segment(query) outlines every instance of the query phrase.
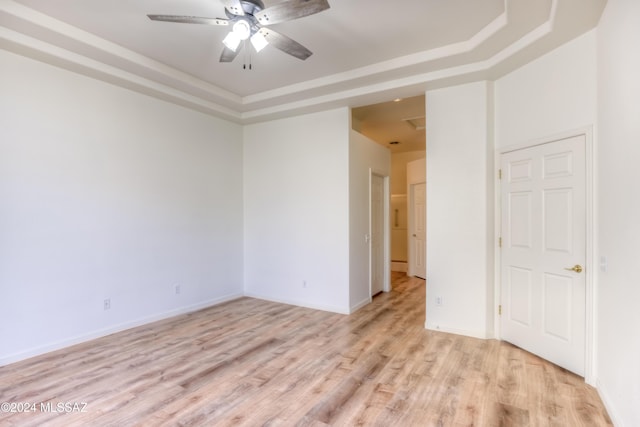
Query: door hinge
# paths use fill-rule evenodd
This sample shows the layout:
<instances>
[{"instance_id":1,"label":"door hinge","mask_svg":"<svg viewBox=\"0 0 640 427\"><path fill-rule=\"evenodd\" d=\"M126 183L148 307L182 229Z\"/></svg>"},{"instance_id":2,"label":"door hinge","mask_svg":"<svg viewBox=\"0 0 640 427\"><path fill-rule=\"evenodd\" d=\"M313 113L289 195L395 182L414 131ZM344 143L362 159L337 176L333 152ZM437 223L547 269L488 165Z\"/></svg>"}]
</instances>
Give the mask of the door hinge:
<instances>
[{"instance_id":1,"label":"door hinge","mask_svg":"<svg viewBox=\"0 0 640 427\"><path fill-rule=\"evenodd\" d=\"M500 168L498 171L498 179L500 179L501 181L502 177L502 171Z\"/></svg>"},{"instance_id":2,"label":"door hinge","mask_svg":"<svg viewBox=\"0 0 640 427\"><path fill-rule=\"evenodd\" d=\"M500 304L498 307L498 314L501 315L502 313L502 307Z\"/></svg>"},{"instance_id":3,"label":"door hinge","mask_svg":"<svg viewBox=\"0 0 640 427\"><path fill-rule=\"evenodd\" d=\"M498 242L499 247L501 248L502 246L502 237L499 237Z\"/></svg>"}]
</instances>

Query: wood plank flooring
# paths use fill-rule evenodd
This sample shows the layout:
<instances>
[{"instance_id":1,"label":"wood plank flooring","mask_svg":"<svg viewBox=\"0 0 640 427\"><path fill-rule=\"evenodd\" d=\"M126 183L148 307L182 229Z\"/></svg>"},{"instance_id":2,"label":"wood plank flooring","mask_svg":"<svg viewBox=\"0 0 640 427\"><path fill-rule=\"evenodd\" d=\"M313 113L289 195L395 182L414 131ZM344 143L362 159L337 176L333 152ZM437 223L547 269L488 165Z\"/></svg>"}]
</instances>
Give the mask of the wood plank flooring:
<instances>
[{"instance_id":1,"label":"wood plank flooring","mask_svg":"<svg viewBox=\"0 0 640 427\"><path fill-rule=\"evenodd\" d=\"M595 390L578 377L509 344L424 330L425 281L394 273L392 292L375 297L373 303L348 316L246 298L137 328L0 368L0 402L34 402L28 413L0 413L0 426L386 426L607 426L612 425Z\"/></svg>"}]
</instances>

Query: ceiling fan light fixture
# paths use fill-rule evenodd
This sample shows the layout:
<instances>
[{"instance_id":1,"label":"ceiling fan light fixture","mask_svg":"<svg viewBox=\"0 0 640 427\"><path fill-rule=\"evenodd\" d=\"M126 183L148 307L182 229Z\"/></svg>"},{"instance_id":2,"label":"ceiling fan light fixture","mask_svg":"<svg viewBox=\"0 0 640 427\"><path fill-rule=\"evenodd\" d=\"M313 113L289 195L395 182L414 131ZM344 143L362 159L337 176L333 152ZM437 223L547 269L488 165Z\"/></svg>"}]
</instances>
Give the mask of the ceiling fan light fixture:
<instances>
[{"instance_id":1,"label":"ceiling fan light fixture","mask_svg":"<svg viewBox=\"0 0 640 427\"><path fill-rule=\"evenodd\" d=\"M223 40L223 44L229 49L235 52L240 44L241 40L238 36L234 31L230 31L227 35Z\"/></svg>"},{"instance_id":2,"label":"ceiling fan light fixture","mask_svg":"<svg viewBox=\"0 0 640 427\"><path fill-rule=\"evenodd\" d=\"M250 40L252 44L256 51L256 52L260 52L265 47L268 45L268 42L261 32L258 31L252 36Z\"/></svg>"},{"instance_id":3,"label":"ceiling fan light fixture","mask_svg":"<svg viewBox=\"0 0 640 427\"><path fill-rule=\"evenodd\" d=\"M236 22L233 26L233 33L242 41L248 39L251 34L251 29L249 24L246 20L242 19Z\"/></svg>"},{"instance_id":4,"label":"ceiling fan light fixture","mask_svg":"<svg viewBox=\"0 0 640 427\"><path fill-rule=\"evenodd\" d=\"M213 26L232 26L231 30L225 37L223 41L224 46L218 62L225 63L231 62L236 58L242 47L242 42L251 39L252 44L257 52L261 51L268 43L283 52L301 60L305 60L312 55L311 51L296 41L274 30L263 28L263 25L270 25L288 21L319 13L330 8L329 0L285 0L271 7L265 8L263 0L218 0L222 3L227 18L217 18L182 15L164 15L152 14L146 15L152 20L179 23L212 25Z\"/></svg>"}]
</instances>

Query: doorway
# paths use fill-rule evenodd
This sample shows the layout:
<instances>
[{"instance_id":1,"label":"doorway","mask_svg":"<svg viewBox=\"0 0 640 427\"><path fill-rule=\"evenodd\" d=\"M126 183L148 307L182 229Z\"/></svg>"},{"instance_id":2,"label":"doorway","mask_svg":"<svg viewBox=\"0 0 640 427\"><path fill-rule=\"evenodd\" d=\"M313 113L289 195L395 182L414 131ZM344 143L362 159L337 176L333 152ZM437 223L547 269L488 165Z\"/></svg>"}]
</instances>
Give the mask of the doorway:
<instances>
[{"instance_id":1,"label":"doorway","mask_svg":"<svg viewBox=\"0 0 640 427\"><path fill-rule=\"evenodd\" d=\"M426 165L425 96L419 95L406 98L398 98L392 101L352 108L352 128L362 134L388 149L391 154L391 173L389 178L390 206L390 229L389 248L391 262L387 269L396 272L407 273L409 261L408 257L410 241L409 227L407 221L409 212L407 176L409 163L419 159ZM422 176L421 182L425 182L426 176Z\"/></svg>"},{"instance_id":2,"label":"doorway","mask_svg":"<svg viewBox=\"0 0 640 427\"><path fill-rule=\"evenodd\" d=\"M409 238L408 275L426 279L426 183L422 182L409 185Z\"/></svg>"},{"instance_id":3,"label":"doorway","mask_svg":"<svg viewBox=\"0 0 640 427\"><path fill-rule=\"evenodd\" d=\"M534 145L503 151L500 158L501 172L500 207L501 216L500 307L500 334L501 338L542 357L589 380L591 346L589 339L591 332L588 319L593 318L590 306L592 288L590 277L590 238L588 189L590 180L587 165L589 138L587 134L575 134L553 139Z\"/></svg>"},{"instance_id":4,"label":"doorway","mask_svg":"<svg viewBox=\"0 0 640 427\"><path fill-rule=\"evenodd\" d=\"M371 173L370 198L370 292L371 297L381 292L390 290L385 280L386 274L385 249L387 245L385 221L387 210L385 204L387 194L385 182L385 177Z\"/></svg>"}]
</instances>

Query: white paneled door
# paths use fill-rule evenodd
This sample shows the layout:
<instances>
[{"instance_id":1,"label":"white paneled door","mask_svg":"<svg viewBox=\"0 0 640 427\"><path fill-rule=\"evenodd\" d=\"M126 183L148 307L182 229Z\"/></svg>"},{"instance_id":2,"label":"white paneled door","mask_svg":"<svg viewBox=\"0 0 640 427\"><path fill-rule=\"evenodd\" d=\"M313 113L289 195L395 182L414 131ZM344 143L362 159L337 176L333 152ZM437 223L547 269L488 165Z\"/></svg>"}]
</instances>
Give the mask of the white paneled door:
<instances>
[{"instance_id":1,"label":"white paneled door","mask_svg":"<svg viewBox=\"0 0 640 427\"><path fill-rule=\"evenodd\" d=\"M585 136L577 136L503 154L501 160L502 247L501 254L501 338L582 376L585 370L585 303L586 215Z\"/></svg>"},{"instance_id":2,"label":"white paneled door","mask_svg":"<svg viewBox=\"0 0 640 427\"><path fill-rule=\"evenodd\" d=\"M384 290L384 246L385 242L384 235L384 199L385 195L384 182L384 177L373 174L371 177L371 240L370 244L371 282L371 297Z\"/></svg>"},{"instance_id":3,"label":"white paneled door","mask_svg":"<svg viewBox=\"0 0 640 427\"><path fill-rule=\"evenodd\" d=\"M412 220L410 241L411 247L410 254L411 258L411 274L424 279L426 278L426 183L410 185L411 197L411 206L410 208L412 212L411 219Z\"/></svg>"}]
</instances>

